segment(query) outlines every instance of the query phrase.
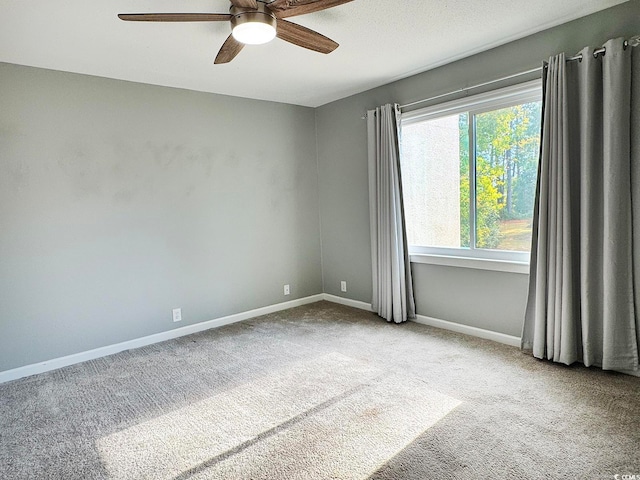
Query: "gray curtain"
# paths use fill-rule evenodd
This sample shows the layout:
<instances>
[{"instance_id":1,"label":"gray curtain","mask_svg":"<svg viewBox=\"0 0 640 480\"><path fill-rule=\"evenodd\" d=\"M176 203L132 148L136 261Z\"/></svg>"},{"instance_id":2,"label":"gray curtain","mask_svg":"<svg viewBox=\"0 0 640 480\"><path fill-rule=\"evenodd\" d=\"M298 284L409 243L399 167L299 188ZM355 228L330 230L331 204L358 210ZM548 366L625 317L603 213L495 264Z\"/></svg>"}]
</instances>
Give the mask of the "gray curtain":
<instances>
[{"instance_id":1,"label":"gray curtain","mask_svg":"<svg viewBox=\"0 0 640 480\"><path fill-rule=\"evenodd\" d=\"M407 245L400 171L398 129L399 109L397 105L388 104L367 112L369 171L369 185L373 290L372 308L382 317L389 321L400 323L416 316L411 273Z\"/></svg>"},{"instance_id":2,"label":"gray curtain","mask_svg":"<svg viewBox=\"0 0 640 480\"><path fill-rule=\"evenodd\" d=\"M633 222L640 212L640 191L638 138L640 130L637 106L632 118L631 106L638 103L637 85L632 99L632 81L639 85L638 60L633 60L633 48L623 46L623 38L607 41L605 54L594 57L594 48L583 48L581 61L567 61L564 53L550 58L544 81L544 98L541 155L534 218L529 294L522 340L523 349L531 351L534 356L568 364L578 361L607 369L631 372L638 371L639 324L636 309L638 298L638 255L634 255L633 238L638 238L640 221Z\"/></svg>"}]
</instances>

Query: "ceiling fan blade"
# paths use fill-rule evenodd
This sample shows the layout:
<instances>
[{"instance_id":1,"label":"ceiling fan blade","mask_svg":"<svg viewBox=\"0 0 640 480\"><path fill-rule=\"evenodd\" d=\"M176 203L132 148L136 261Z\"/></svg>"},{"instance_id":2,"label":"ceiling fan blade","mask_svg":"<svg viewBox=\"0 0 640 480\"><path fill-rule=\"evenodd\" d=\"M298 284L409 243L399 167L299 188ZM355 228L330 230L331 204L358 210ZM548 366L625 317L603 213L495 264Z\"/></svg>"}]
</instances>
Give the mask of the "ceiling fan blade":
<instances>
[{"instance_id":1,"label":"ceiling fan blade","mask_svg":"<svg viewBox=\"0 0 640 480\"><path fill-rule=\"evenodd\" d=\"M198 13L150 13L148 14L118 14L118 16L121 20L130 21L168 22L196 22L200 21L204 22L215 21L226 21L230 20L231 16L230 14Z\"/></svg>"},{"instance_id":2,"label":"ceiling fan blade","mask_svg":"<svg viewBox=\"0 0 640 480\"><path fill-rule=\"evenodd\" d=\"M258 9L258 5L256 0L230 0L232 5L236 7L243 8Z\"/></svg>"},{"instance_id":3,"label":"ceiling fan blade","mask_svg":"<svg viewBox=\"0 0 640 480\"><path fill-rule=\"evenodd\" d=\"M308 49L327 54L335 50L340 45L327 37L319 33L302 26L282 19L277 19L277 37L291 43Z\"/></svg>"},{"instance_id":4,"label":"ceiling fan blade","mask_svg":"<svg viewBox=\"0 0 640 480\"><path fill-rule=\"evenodd\" d=\"M284 18L316 12L341 5L352 1L354 0L275 0L272 2L265 5L279 18Z\"/></svg>"},{"instance_id":5,"label":"ceiling fan blade","mask_svg":"<svg viewBox=\"0 0 640 480\"><path fill-rule=\"evenodd\" d=\"M237 55L243 48L244 44L239 42L231 35L229 35L218 53L214 62L216 64L222 64L227 63L234 59Z\"/></svg>"}]
</instances>

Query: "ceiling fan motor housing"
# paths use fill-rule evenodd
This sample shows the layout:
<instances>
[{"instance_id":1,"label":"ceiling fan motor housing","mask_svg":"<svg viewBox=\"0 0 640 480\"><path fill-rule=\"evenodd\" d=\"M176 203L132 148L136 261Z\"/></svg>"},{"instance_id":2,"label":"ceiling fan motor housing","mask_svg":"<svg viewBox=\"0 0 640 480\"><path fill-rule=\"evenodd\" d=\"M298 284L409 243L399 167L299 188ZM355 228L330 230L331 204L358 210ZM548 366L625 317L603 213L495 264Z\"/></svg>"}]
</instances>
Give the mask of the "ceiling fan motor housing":
<instances>
[{"instance_id":1,"label":"ceiling fan motor housing","mask_svg":"<svg viewBox=\"0 0 640 480\"><path fill-rule=\"evenodd\" d=\"M250 23L260 23L271 26L274 29L276 29L276 17L262 2L258 2L258 8L256 9L237 7L232 5L230 9L230 14L232 15L231 22L232 29L239 25Z\"/></svg>"}]
</instances>

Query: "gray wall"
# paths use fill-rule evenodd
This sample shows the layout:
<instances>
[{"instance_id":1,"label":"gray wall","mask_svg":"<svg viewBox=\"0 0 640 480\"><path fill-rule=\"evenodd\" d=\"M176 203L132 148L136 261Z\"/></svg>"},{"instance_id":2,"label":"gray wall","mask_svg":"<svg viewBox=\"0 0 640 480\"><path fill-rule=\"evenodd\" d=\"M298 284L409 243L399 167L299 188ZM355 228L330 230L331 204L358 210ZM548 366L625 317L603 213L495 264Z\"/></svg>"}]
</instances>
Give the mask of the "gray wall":
<instances>
[{"instance_id":1,"label":"gray wall","mask_svg":"<svg viewBox=\"0 0 640 480\"><path fill-rule=\"evenodd\" d=\"M572 55L585 45L600 45L609 38L620 36L629 37L640 33L640 0L634 0L618 6L433 70L326 105L316 109L322 240L324 292L345 296L365 302L371 302L371 284L366 139L366 122L360 119L367 110L389 102L407 103L534 68L551 55L564 51ZM413 264L417 308L419 314L519 336L524 312L528 279L526 275L417 264ZM348 293L340 293L340 280L348 280ZM521 77L518 81L529 80L533 77Z\"/></svg>"},{"instance_id":2,"label":"gray wall","mask_svg":"<svg viewBox=\"0 0 640 480\"><path fill-rule=\"evenodd\" d=\"M171 89L5 64L0 64L0 371L74 353L321 292L321 272L315 125L314 109ZM172 323L171 308L183 308L183 322ZM291 283L291 296L282 296L284 283Z\"/></svg>"}]
</instances>

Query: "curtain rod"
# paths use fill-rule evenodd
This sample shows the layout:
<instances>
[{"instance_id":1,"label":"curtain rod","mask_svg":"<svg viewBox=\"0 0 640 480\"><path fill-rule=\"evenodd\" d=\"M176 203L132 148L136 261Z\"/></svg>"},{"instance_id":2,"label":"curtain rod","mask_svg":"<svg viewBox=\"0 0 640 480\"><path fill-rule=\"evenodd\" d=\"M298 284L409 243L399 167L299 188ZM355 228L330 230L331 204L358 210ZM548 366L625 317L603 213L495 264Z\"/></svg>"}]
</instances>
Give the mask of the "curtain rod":
<instances>
[{"instance_id":1,"label":"curtain rod","mask_svg":"<svg viewBox=\"0 0 640 480\"><path fill-rule=\"evenodd\" d=\"M543 67L536 67L536 68L488 81L445 93L399 106L400 110L401 109L416 105L448 96L458 93L462 93L470 90L500 82L510 79L541 71ZM366 112L365 115L360 118L364 119L368 118Z\"/></svg>"},{"instance_id":2,"label":"curtain rod","mask_svg":"<svg viewBox=\"0 0 640 480\"><path fill-rule=\"evenodd\" d=\"M466 87L442 94L402 105L398 107L402 109L441 98L458 93L463 93L467 91L507 80L541 71L544 67L538 67L533 69L532 69L503 77L493 80ZM627 48L628 46L635 47L640 45L640 35L637 35L627 40L624 41L624 48ZM605 53L607 48L602 47L597 49L593 52L594 56ZM567 58L567 61L582 60L582 54L579 54L572 57ZM366 113L361 118L366 120L367 116ZM544 66L546 69L546 62L544 62Z\"/></svg>"},{"instance_id":3,"label":"curtain rod","mask_svg":"<svg viewBox=\"0 0 640 480\"><path fill-rule=\"evenodd\" d=\"M442 94L434 96L399 106L400 109L402 109L422 103L437 99L458 93L462 93L466 91L489 85L510 79L540 71L542 70L542 67L538 67L536 68L521 72L496 79L467 87L462 88L457 90Z\"/></svg>"},{"instance_id":4,"label":"curtain rod","mask_svg":"<svg viewBox=\"0 0 640 480\"><path fill-rule=\"evenodd\" d=\"M628 46L635 47L640 45L640 35L633 36L629 39L624 41L623 45L625 50ZM606 54L606 47L603 46L593 51L593 56L596 57L601 54ZM566 61L576 61L574 60L582 61L583 57L581 53L574 56L566 58Z\"/></svg>"}]
</instances>

